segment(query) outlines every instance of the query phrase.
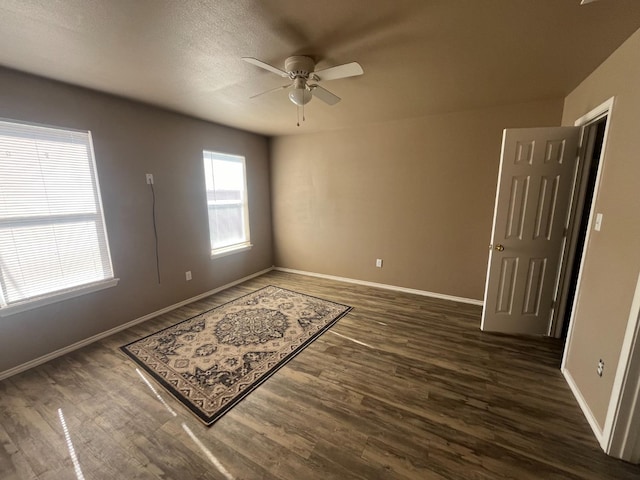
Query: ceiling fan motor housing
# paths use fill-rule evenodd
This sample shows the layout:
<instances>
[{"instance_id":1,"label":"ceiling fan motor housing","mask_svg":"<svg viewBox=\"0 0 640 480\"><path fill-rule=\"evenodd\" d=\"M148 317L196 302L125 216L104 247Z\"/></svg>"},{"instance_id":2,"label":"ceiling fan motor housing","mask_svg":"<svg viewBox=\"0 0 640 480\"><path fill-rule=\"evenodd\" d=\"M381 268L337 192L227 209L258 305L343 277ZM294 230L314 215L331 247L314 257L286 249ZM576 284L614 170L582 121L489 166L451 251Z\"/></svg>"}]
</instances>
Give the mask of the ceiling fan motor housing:
<instances>
[{"instance_id":1,"label":"ceiling fan motor housing","mask_svg":"<svg viewBox=\"0 0 640 480\"><path fill-rule=\"evenodd\" d=\"M315 67L315 63L313 59L307 56L291 56L285 60L285 71L289 74L292 79L298 78L302 78L306 79L310 76L308 75L313 72Z\"/></svg>"}]
</instances>

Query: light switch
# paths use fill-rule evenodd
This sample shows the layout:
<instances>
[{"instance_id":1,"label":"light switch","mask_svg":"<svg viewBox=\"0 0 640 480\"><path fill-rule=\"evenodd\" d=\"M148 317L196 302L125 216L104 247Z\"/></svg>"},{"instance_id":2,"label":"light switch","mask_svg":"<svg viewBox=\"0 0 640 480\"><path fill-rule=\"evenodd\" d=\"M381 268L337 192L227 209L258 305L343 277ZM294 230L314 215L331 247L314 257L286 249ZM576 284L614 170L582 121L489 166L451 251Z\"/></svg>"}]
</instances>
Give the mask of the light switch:
<instances>
[{"instance_id":1,"label":"light switch","mask_svg":"<svg viewBox=\"0 0 640 480\"><path fill-rule=\"evenodd\" d=\"M601 227L603 215L602 213L597 213L596 216L595 220L594 229L596 231L600 231L601 229Z\"/></svg>"}]
</instances>

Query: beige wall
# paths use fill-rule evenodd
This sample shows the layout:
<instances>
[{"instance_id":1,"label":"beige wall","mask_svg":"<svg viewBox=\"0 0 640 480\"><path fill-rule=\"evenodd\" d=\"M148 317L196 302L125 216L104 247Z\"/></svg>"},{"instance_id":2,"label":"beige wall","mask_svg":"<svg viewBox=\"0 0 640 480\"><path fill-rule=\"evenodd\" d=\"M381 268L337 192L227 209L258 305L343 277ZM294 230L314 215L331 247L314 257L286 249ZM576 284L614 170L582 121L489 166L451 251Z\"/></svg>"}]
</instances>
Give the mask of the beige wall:
<instances>
[{"instance_id":1,"label":"beige wall","mask_svg":"<svg viewBox=\"0 0 640 480\"><path fill-rule=\"evenodd\" d=\"M102 196L115 274L121 281L116 287L0 319L0 372L160 309L271 266L272 262L272 243L269 180L268 142L264 137L201 121L136 103L7 70L0 69L0 117L92 131ZM202 159L202 149L246 155L252 242L253 250L213 260L210 255ZM145 181L145 173L154 173L156 195L162 283L157 285L151 210L151 192ZM193 281L185 282L185 270L192 270Z\"/></svg>"},{"instance_id":2,"label":"beige wall","mask_svg":"<svg viewBox=\"0 0 640 480\"><path fill-rule=\"evenodd\" d=\"M483 293L503 127L556 126L561 120L562 99L527 104L425 117L325 133L279 137L272 140L271 149L272 201L276 266L345 277L481 300ZM375 267L376 257L385 260L382 270Z\"/></svg>"},{"instance_id":3,"label":"beige wall","mask_svg":"<svg viewBox=\"0 0 640 480\"><path fill-rule=\"evenodd\" d=\"M605 420L615 374L640 266L640 153L640 52L640 31L638 31L564 100L563 124L572 125L574 121L611 97L615 96L600 185L594 210L604 214L601 232L592 231L585 258L581 284L575 312L572 339L567 351L567 368L601 427ZM601 379L596 373L597 362L601 357L605 362L605 373Z\"/></svg>"}]
</instances>

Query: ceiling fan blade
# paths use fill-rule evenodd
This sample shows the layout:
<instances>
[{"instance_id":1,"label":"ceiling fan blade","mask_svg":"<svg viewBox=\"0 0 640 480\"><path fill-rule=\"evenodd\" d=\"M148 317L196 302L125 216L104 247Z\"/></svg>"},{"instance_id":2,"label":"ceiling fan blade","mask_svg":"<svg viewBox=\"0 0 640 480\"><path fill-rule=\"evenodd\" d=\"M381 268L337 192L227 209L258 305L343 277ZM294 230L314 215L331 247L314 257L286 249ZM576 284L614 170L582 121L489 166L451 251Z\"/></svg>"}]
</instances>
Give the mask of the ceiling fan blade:
<instances>
[{"instance_id":1,"label":"ceiling fan blade","mask_svg":"<svg viewBox=\"0 0 640 480\"><path fill-rule=\"evenodd\" d=\"M344 64L313 72L313 78L322 81L338 79L343 78L360 75L364 73L362 68L359 63L355 62Z\"/></svg>"},{"instance_id":2,"label":"ceiling fan blade","mask_svg":"<svg viewBox=\"0 0 640 480\"><path fill-rule=\"evenodd\" d=\"M251 99L270 93L276 91L284 89L289 88L293 85L292 84L288 84L286 85L280 86L254 95L249 97Z\"/></svg>"},{"instance_id":3,"label":"ceiling fan blade","mask_svg":"<svg viewBox=\"0 0 640 480\"><path fill-rule=\"evenodd\" d=\"M337 96L329 91L318 85L309 85L312 94L319 99L326 103L330 105L334 105L340 101L340 97Z\"/></svg>"},{"instance_id":4,"label":"ceiling fan blade","mask_svg":"<svg viewBox=\"0 0 640 480\"><path fill-rule=\"evenodd\" d=\"M269 71L283 77L289 77L288 73L278 68L252 57L242 57L243 60L254 65Z\"/></svg>"}]
</instances>

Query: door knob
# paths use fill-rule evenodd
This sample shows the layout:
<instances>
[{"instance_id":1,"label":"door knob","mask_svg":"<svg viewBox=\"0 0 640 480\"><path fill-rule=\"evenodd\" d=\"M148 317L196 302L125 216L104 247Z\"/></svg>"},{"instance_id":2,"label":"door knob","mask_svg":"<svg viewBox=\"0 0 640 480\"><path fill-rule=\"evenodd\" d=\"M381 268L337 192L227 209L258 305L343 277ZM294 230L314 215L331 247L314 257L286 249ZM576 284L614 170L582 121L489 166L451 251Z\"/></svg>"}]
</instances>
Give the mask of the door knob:
<instances>
[{"instance_id":1,"label":"door knob","mask_svg":"<svg viewBox=\"0 0 640 480\"><path fill-rule=\"evenodd\" d=\"M498 244L496 245L495 245L494 249L498 251L504 251L504 246L502 244Z\"/></svg>"}]
</instances>

